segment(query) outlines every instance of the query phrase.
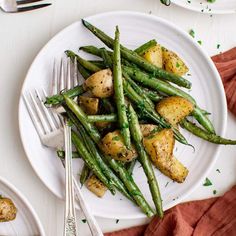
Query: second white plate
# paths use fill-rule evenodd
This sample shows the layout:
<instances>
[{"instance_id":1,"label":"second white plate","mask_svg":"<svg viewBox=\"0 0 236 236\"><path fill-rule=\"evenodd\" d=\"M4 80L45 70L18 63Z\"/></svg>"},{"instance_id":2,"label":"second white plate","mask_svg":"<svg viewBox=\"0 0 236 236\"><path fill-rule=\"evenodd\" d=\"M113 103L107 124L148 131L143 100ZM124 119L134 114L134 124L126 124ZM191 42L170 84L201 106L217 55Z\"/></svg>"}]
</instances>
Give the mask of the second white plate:
<instances>
[{"instance_id":1,"label":"second white plate","mask_svg":"<svg viewBox=\"0 0 236 236\"><path fill-rule=\"evenodd\" d=\"M212 112L211 119L214 123L217 133L222 135L225 129L227 116L225 99L223 87L217 71L209 57L204 53L198 44L194 42L188 34L180 30L174 25L160 18L144 14L131 12L110 12L89 17L86 19L97 26L113 37L115 26L119 24L121 35L121 39L122 43L132 48L136 47L149 40L155 38L162 45L176 52L187 64L190 69L191 76L188 77L193 82L193 87L190 93L195 97L198 103L202 108ZM168 209L184 199L203 179L215 161L219 148L219 146L208 143L191 135L187 132L182 132L188 140L196 149L195 153L190 147L177 144L175 152L175 156L189 169L189 174L186 180L183 184L179 184L175 183L155 169L155 171L160 187L163 201L164 209ZM41 51L37 56L31 66L26 77L22 90L22 92L26 92L30 90L43 88L47 91L49 91L53 62L54 58L59 58L63 55L65 50L70 49L76 52L81 45L91 45L104 46L101 42L87 30L83 27L81 22L79 21L66 28L53 38ZM22 99L20 99L19 110L19 123L21 136L25 151L32 166L39 177L50 190L60 198L64 198L64 170L54 151L42 146L32 123L27 112L26 108ZM138 207L135 206L118 193L113 197L108 191L102 199L95 196L84 187L83 193L95 215L110 218L136 218L145 217ZM138 163L134 171L134 177L148 201L152 203L151 197L145 176L142 169ZM81 161L75 159L74 166L74 174L77 176L82 165Z\"/></svg>"},{"instance_id":2,"label":"second white plate","mask_svg":"<svg viewBox=\"0 0 236 236\"><path fill-rule=\"evenodd\" d=\"M208 1L206 0L172 0L172 4L173 3L181 7L191 10L202 13L213 14L229 14L236 13L236 1L234 0L217 0L213 3L206 2Z\"/></svg>"}]
</instances>

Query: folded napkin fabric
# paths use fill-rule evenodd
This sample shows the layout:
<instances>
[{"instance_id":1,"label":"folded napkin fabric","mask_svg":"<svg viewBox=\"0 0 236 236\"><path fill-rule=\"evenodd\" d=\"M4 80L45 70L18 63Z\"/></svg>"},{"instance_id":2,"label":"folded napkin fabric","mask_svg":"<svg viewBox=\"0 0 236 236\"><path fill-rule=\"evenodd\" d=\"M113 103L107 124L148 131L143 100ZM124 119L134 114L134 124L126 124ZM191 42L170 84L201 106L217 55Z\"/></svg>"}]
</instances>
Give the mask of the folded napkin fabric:
<instances>
[{"instance_id":1,"label":"folded napkin fabric","mask_svg":"<svg viewBox=\"0 0 236 236\"><path fill-rule=\"evenodd\" d=\"M194 201L180 204L166 211L163 219L159 219L157 216L153 218L149 225L136 226L131 228L118 231L111 233L106 233L105 236L192 236L236 236L236 185L232 189L225 193L222 197L216 198L212 198L204 200Z\"/></svg>"},{"instance_id":2,"label":"folded napkin fabric","mask_svg":"<svg viewBox=\"0 0 236 236\"><path fill-rule=\"evenodd\" d=\"M225 52L212 57L213 62L214 62L216 67L218 70L224 85L227 100L228 108L235 116L236 114L236 47Z\"/></svg>"}]
</instances>

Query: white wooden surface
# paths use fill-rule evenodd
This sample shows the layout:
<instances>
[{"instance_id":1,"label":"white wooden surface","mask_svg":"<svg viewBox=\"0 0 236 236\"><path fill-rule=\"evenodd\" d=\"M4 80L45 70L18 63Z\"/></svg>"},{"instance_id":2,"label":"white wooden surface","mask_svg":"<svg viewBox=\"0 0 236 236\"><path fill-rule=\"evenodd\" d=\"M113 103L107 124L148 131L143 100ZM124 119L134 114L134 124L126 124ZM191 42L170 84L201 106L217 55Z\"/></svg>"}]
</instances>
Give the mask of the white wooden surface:
<instances>
[{"instance_id":1,"label":"white wooden surface","mask_svg":"<svg viewBox=\"0 0 236 236\"><path fill-rule=\"evenodd\" d=\"M20 141L17 116L18 112L18 100L20 95L20 91L26 72L37 53L45 43L59 31L69 24L82 18L82 17L106 11L119 10L128 10L144 12L148 14L153 14L173 22L179 27L186 31L190 29L194 29L196 36L196 40L201 40L203 48L211 55L223 50L236 46L236 30L235 26L236 18L236 14L232 15L203 15L185 10L175 6L167 7L161 6L158 0L121 0L117 1L101 0L51 0L52 6L41 10L18 14L5 14L0 11L0 109L1 113L0 118L0 175L6 178L18 188L29 200L38 214L48 236L62 235L63 221L63 202L57 199L42 183L35 174L30 165L26 157ZM221 194L230 188L236 181L236 147L222 147L220 155L218 160L208 177L213 182L213 186L207 187L200 186L185 200L199 199L213 196L213 190L217 190L217 195ZM104 232L148 222L146 219L138 220L121 220L116 224L116 219L112 220L98 218L98 221ZM229 114L227 132L226 136L236 138L236 119ZM85 236L90 235L86 224L82 223L83 216L79 214L80 219L79 227L81 236ZM216 47L217 43L221 45L219 50ZM217 173L216 169L220 169L221 173Z\"/></svg>"}]
</instances>

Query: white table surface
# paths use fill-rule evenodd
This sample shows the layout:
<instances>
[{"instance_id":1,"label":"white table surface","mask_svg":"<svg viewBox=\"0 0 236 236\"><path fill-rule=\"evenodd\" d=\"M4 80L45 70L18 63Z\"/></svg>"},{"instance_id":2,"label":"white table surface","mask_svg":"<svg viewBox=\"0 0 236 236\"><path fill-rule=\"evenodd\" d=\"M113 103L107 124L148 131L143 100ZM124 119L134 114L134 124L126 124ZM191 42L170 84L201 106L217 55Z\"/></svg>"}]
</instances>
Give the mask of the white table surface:
<instances>
[{"instance_id":1,"label":"white table surface","mask_svg":"<svg viewBox=\"0 0 236 236\"><path fill-rule=\"evenodd\" d=\"M156 15L167 19L186 31L190 29L194 29L196 36L196 40L201 40L203 48L211 55L230 48L236 45L236 14L232 15L216 15L212 16L188 11L175 6L165 7L160 4L158 0L121 0L117 1L103 0L50 0L54 4L48 8L21 14L5 14L0 11L0 108L1 112L0 119L0 175L6 178L18 188L28 199L35 209L41 220L47 236L62 235L63 221L63 202L55 197L43 184L38 178L31 167L25 154L20 139L18 125L18 102L20 94L20 90L27 71L32 61L39 51L49 39L66 26L83 17L106 11L121 10L129 10L143 12ZM220 154L217 162L207 177L213 182L213 186L207 187L200 186L185 200L201 199L213 196L213 190L217 190L217 195L220 195L230 188L236 181L236 147L229 147L222 146ZM147 222L147 219L135 220L120 220L117 224L115 219L106 219L98 218L98 221L104 232L136 225ZM226 136L236 138L236 119L229 113L228 122L228 126ZM86 224L82 223L83 216L78 212L79 222L79 235L84 236L90 235ZM221 44L220 49L217 49L217 44ZM217 173L216 169L220 169L221 173Z\"/></svg>"}]
</instances>

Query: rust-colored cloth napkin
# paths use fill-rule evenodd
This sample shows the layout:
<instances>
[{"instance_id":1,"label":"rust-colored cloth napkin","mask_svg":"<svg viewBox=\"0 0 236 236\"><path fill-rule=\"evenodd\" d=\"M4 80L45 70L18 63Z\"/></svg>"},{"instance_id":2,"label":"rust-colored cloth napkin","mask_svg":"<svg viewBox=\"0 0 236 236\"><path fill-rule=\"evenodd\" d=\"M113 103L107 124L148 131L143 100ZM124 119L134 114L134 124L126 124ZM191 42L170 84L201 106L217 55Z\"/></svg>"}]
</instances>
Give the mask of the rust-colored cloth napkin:
<instances>
[{"instance_id":1,"label":"rust-colored cloth napkin","mask_svg":"<svg viewBox=\"0 0 236 236\"><path fill-rule=\"evenodd\" d=\"M236 236L236 186L235 186L222 197L184 203L176 206L166 211L163 219L161 221L158 217L154 217L151 222L147 225L138 226L110 233L106 233L105 236L192 236L214 236ZM236 48L233 49L212 57L212 59L221 76L224 86L229 110L236 116Z\"/></svg>"},{"instance_id":2,"label":"rust-colored cloth napkin","mask_svg":"<svg viewBox=\"0 0 236 236\"><path fill-rule=\"evenodd\" d=\"M165 212L165 216L162 220L157 217L153 218L149 225L144 225L118 231L111 233L106 233L105 236L193 236L226 236L236 236L236 186L235 186L221 197L217 198L212 198L204 200L194 201L180 204L172 208Z\"/></svg>"},{"instance_id":3,"label":"rust-colored cloth napkin","mask_svg":"<svg viewBox=\"0 0 236 236\"><path fill-rule=\"evenodd\" d=\"M218 70L223 82L225 90L228 105L228 109L235 115L236 115L236 47L232 49L225 52L212 57L213 62L214 62L216 67Z\"/></svg>"}]
</instances>

